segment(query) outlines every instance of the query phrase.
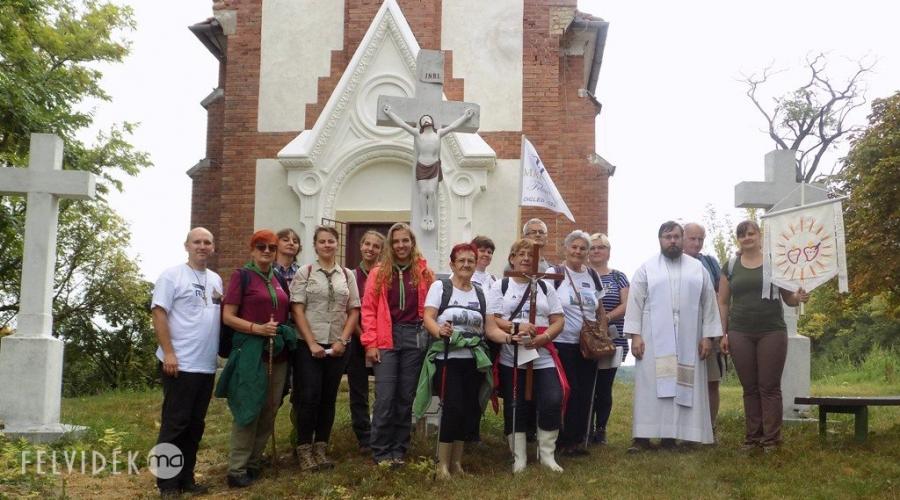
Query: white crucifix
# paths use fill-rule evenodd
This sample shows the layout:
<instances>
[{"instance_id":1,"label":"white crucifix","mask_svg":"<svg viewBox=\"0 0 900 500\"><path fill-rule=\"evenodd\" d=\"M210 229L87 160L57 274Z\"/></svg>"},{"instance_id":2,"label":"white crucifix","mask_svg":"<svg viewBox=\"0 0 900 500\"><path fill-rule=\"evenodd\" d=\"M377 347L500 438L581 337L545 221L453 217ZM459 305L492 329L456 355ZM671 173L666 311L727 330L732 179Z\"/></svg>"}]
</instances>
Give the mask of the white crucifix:
<instances>
[{"instance_id":1,"label":"white crucifix","mask_svg":"<svg viewBox=\"0 0 900 500\"><path fill-rule=\"evenodd\" d=\"M419 50L416 62L415 96L411 98L383 95L378 97L376 121L377 125L401 128L413 136L416 160L413 193L412 219L423 232L430 233L435 229L437 188L443 177L440 156L442 137L453 131L472 133L477 131L479 124L479 105L472 103L443 100L443 52L435 50Z\"/></svg>"},{"instance_id":2,"label":"white crucifix","mask_svg":"<svg viewBox=\"0 0 900 500\"><path fill-rule=\"evenodd\" d=\"M63 343L52 336L52 298L56 253L59 198L90 199L95 198L96 176L87 172L61 170L64 143L58 136L51 134L31 134L29 168L0 167L0 195L26 195L26 216L19 309L15 334L0 340L0 380L8 383L0 383L0 417L6 425L5 434L24 437L37 441L52 440L66 430L59 422L63 355Z\"/></svg>"}]
</instances>

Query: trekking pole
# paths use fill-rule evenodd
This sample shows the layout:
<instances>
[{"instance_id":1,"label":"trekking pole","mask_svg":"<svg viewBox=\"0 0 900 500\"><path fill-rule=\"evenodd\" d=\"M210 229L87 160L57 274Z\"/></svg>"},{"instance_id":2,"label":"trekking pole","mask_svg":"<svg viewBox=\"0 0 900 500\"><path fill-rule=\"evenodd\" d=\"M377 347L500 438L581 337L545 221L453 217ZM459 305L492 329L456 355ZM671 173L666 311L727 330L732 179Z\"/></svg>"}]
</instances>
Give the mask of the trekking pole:
<instances>
[{"instance_id":1,"label":"trekking pole","mask_svg":"<svg viewBox=\"0 0 900 500\"><path fill-rule=\"evenodd\" d=\"M439 408L438 412L439 416L437 437L436 442L435 458L436 462L439 461L440 436L441 432L443 417L443 407L445 399L446 391L447 364L448 358L450 337L444 337L443 340L444 348L443 355L443 363L441 373L441 382L439 398ZM434 479L436 481L437 472L435 469ZM452 326L452 322L448 322Z\"/></svg>"},{"instance_id":2,"label":"trekking pole","mask_svg":"<svg viewBox=\"0 0 900 500\"><path fill-rule=\"evenodd\" d=\"M510 342L513 349L513 358L512 389L512 402L511 406L512 410L512 445L514 458L516 452L515 448L516 420L518 401L518 344L512 340ZM512 326L512 337L518 334L519 323L513 321Z\"/></svg>"},{"instance_id":3,"label":"trekking pole","mask_svg":"<svg viewBox=\"0 0 900 500\"><path fill-rule=\"evenodd\" d=\"M269 337L268 343L269 347L267 371L268 378L269 400L270 409L272 417L271 449L273 470L276 478L278 474L278 461L276 443L276 435L275 428L276 424L274 384L273 377L274 347L274 337Z\"/></svg>"},{"instance_id":4,"label":"trekking pole","mask_svg":"<svg viewBox=\"0 0 900 500\"><path fill-rule=\"evenodd\" d=\"M584 447L587 448L590 435L592 421L593 419L593 411L595 400L596 389L598 377L597 363L595 361L594 370L594 374L593 383L591 391L591 398L588 415L587 422L587 426L584 443Z\"/></svg>"}]
</instances>

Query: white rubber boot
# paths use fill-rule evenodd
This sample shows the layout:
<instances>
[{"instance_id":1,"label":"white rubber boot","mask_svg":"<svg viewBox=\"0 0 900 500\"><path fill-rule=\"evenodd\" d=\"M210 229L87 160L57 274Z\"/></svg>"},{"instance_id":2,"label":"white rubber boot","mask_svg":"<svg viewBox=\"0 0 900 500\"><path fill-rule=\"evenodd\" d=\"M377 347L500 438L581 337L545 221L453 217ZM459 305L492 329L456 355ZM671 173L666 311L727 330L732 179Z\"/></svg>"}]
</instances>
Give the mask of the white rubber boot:
<instances>
[{"instance_id":1,"label":"white rubber boot","mask_svg":"<svg viewBox=\"0 0 900 500\"><path fill-rule=\"evenodd\" d=\"M563 468L558 465L554 456L557 438L559 431L557 430L549 431L538 428L537 430L538 452L539 462L548 468L556 472L563 472Z\"/></svg>"},{"instance_id":2,"label":"white rubber boot","mask_svg":"<svg viewBox=\"0 0 900 500\"><path fill-rule=\"evenodd\" d=\"M513 469L513 473L518 473L524 471L527 462L526 445L526 434L517 432L513 434L508 435L508 439L510 450L513 454L514 460Z\"/></svg>"}]
</instances>

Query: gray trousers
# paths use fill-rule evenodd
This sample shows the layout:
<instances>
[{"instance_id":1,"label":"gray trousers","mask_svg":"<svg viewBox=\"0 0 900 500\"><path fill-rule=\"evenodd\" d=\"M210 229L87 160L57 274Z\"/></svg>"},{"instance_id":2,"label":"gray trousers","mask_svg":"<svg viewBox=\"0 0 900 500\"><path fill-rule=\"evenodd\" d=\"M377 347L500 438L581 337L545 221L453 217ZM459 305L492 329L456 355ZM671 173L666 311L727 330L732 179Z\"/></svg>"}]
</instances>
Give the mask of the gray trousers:
<instances>
[{"instance_id":1,"label":"gray trousers","mask_svg":"<svg viewBox=\"0 0 900 500\"><path fill-rule=\"evenodd\" d=\"M427 342L427 335L420 325L402 325L393 326L393 349L380 349L381 362L373 367L375 382L375 396L371 429L370 445L376 462L404 458L409 447L411 430L411 412Z\"/></svg>"},{"instance_id":2,"label":"gray trousers","mask_svg":"<svg viewBox=\"0 0 900 500\"><path fill-rule=\"evenodd\" d=\"M267 442L274 429L274 423L287 374L288 362L282 362L273 364L273 392L276 396L274 408L268 400L264 404L258 417L252 423L242 427L233 422L232 427L231 440L228 463L228 474L237 476L245 473L248 468L261 469L260 461Z\"/></svg>"}]
</instances>

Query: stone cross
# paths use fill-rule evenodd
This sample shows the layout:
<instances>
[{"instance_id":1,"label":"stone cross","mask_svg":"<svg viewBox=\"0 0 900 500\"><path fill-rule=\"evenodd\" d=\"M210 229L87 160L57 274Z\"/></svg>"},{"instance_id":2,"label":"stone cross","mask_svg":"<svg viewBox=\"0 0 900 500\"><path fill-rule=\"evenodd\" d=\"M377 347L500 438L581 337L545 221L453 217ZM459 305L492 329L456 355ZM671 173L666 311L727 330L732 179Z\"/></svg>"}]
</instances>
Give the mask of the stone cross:
<instances>
[{"instance_id":1,"label":"stone cross","mask_svg":"<svg viewBox=\"0 0 900 500\"><path fill-rule=\"evenodd\" d=\"M800 205L802 203L810 203L827 199L826 191L815 185L807 184L803 186L797 181L795 152L791 150L773 150L765 155L765 182L747 181L735 185L735 206L741 208L760 208L768 210L779 204L779 209Z\"/></svg>"},{"instance_id":2,"label":"stone cross","mask_svg":"<svg viewBox=\"0 0 900 500\"><path fill-rule=\"evenodd\" d=\"M791 150L773 150L765 155L765 182L741 182L735 186L735 206L741 208L783 209L824 200L827 196L826 191L818 186L797 182L795 152ZM783 415L785 419L796 420L808 410L808 406L794 404L795 396L809 396L810 386L810 339L798 334L797 326L798 316L795 308L784 305L783 310L788 333L788 351L781 382L783 405Z\"/></svg>"},{"instance_id":3,"label":"stone cross","mask_svg":"<svg viewBox=\"0 0 900 500\"><path fill-rule=\"evenodd\" d=\"M383 95L378 97L376 124L382 126L397 127L384 112L385 105L389 105L402 120L411 126L418 127L418 121L424 115L432 116L436 128L445 127L463 115L467 109L479 109L478 104L456 101L443 101L443 75L444 59L442 51L421 49L416 60L416 72L415 93L413 98ZM475 115L455 131L467 133L476 133L479 127L479 114Z\"/></svg>"},{"instance_id":4,"label":"stone cross","mask_svg":"<svg viewBox=\"0 0 900 500\"><path fill-rule=\"evenodd\" d=\"M95 196L96 178L92 173L61 170L64 143L58 136L51 134L31 134L29 168L0 168L0 195L26 194L26 216L19 310L15 335L2 338L0 350L0 381L7 381L0 384L0 417L6 425L5 434L40 441L51 441L69 429L59 423L63 354L63 342L52 337L52 298L56 253L59 198L91 199Z\"/></svg>"}]
</instances>

